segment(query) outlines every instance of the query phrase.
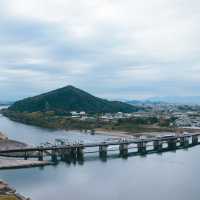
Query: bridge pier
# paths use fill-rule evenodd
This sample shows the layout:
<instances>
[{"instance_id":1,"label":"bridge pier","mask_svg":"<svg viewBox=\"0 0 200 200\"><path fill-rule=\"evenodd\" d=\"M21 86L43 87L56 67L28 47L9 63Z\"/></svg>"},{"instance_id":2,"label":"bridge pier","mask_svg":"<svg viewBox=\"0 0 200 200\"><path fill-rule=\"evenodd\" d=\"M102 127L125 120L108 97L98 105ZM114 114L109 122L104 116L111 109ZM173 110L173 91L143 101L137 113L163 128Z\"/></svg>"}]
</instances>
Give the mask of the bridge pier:
<instances>
[{"instance_id":1,"label":"bridge pier","mask_svg":"<svg viewBox=\"0 0 200 200\"><path fill-rule=\"evenodd\" d=\"M65 148L67 149L63 149L61 153L61 160L66 162L70 163L72 158L72 152L71 148Z\"/></svg>"},{"instance_id":2,"label":"bridge pier","mask_svg":"<svg viewBox=\"0 0 200 200\"><path fill-rule=\"evenodd\" d=\"M123 143L119 145L119 148L120 156L125 157L129 156L128 155L128 144L125 144Z\"/></svg>"},{"instance_id":3,"label":"bridge pier","mask_svg":"<svg viewBox=\"0 0 200 200\"><path fill-rule=\"evenodd\" d=\"M161 152L162 150L162 141L158 140L154 140L156 141L153 141L153 149L156 151Z\"/></svg>"},{"instance_id":4,"label":"bridge pier","mask_svg":"<svg viewBox=\"0 0 200 200\"><path fill-rule=\"evenodd\" d=\"M84 147L82 146L78 147L77 148L77 160L80 165L82 165L84 161Z\"/></svg>"},{"instance_id":5,"label":"bridge pier","mask_svg":"<svg viewBox=\"0 0 200 200\"><path fill-rule=\"evenodd\" d=\"M28 158L28 152L26 150L24 153L24 160L27 160Z\"/></svg>"},{"instance_id":6,"label":"bridge pier","mask_svg":"<svg viewBox=\"0 0 200 200\"><path fill-rule=\"evenodd\" d=\"M181 137L180 140L180 146L184 148L187 148L189 145L189 138L187 137Z\"/></svg>"},{"instance_id":7,"label":"bridge pier","mask_svg":"<svg viewBox=\"0 0 200 200\"><path fill-rule=\"evenodd\" d=\"M51 152L51 158L52 162L57 162L58 160L58 154L57 150L52 149Z\"/></svg>"},{"instance_id":8,"label":"bridge pier","mask_svg":"<svg viewBox=\"0 0 200 200\"><path fill-rule=\"evenodd\" d=\"M70 152L71 150L71 158L74 160L78 159L77 158L77 148L75 147L71 147Z\"/></svg>"},{"instance_id":9,"label":"bridge pier","mask_svg":"<svg viewBox=\"0 0 200 200\"><path fill-rule=\"evenodd\" d=\"M67 157L67 150L65 149L61 149L60 152L60 160L62 161L66 161Z\"/></svg>"},{"instance_id":10,"label":"bridge pier","mask_svg":"<svg viewBox=\"0 0 200 200\"><path fill-rule=\"evenodd\" d=\"M33 157L38 159L39 161L43 160L45 156L51 157L52 161L56 162L60 158L65 161L69 161L69 163L74 162L74 165L78 161L82 161L84 158L84 148L94 148L96 151L99 147L99 155L101 159L105 161L107 157L108 149L109 145L112 146L118 147L120 156L124 157L128 157L128 145L133 143L135 149L135 145L137 145L138 154L146 154L149 149L152 153L156 151L158 152L190 147L194 145L200 144L199 138L200 134L186 134L160 138L158 137L153 138L124 140L116 141L112 141L88 143L82 144L84 143L77 142L72 144L70 143L64 143L60 145L54 146L56 145L44 145L36 147L30 147L19 149L20 148L15 149L1 150L0 153L3 156L19 156L26 160ZM147 150L147 144L153 144L153 150L149 148ZM192 140L192 144L190 144L190 140ZM167 145L164 144L167 143Z\"/></svg>"},{"instance_id":11,"label":"bridge pier","mask_svg":"<svg viewBox=\"0 0 200 200\"><path fill-rule=\"evenodd\" d=\"M197 135L193 135L192 138L192 145L197 145L198 143L198 136Z\"/></svg>"},{"instance_id":12,"label":"bridge pier","mask_svg":"<svg viewBox=\"0 0 200 200\"><path fill-rule=\"evenodd\" d=\"M107 156L107 147L109 146L105 145L100 145L99 148L99 156L102 158L106 158Z\"/></svg>"},{"instance_id":13,"label":"bridge pier","mask_svg":"<svg viewBox=\"0 0 200 200\"><path fill-rule=\"evenodd\" d=\"M173 150L176 149L177 139L175 138L171 139L170 138L167 142L168 144L168 148L169 150Z\"/></svg>"},{"instance_id":14,"label":"bridge pier","mask_svg":"<svg viewBox=\"0 0 200 200\"><path fill-rule=\"evenodd\" d=\"M140 154L145 154L146 152L146 142L142 141L137 143L138 151Z\"/></svg>"},{"instance_id":15,"label":"bridge pier","mask_svg":"<svg viewBox=\"0 0 200 200\"><path fill-rule=\"evenodd\" d=\"M78 147L77 148L77 159L83 160L84 156L84 147L82 146Z\"/></svg>"},{"instance_id":16,"label":"bridge pier","mask_svg":"<svg viewBox=\"0 0 200 200\"><path fill-rule=\"evenodd\" d=\"M39 150L38 153L38 159L39 161L43 161L43 150Z\"/></svg>"}]
</instances>

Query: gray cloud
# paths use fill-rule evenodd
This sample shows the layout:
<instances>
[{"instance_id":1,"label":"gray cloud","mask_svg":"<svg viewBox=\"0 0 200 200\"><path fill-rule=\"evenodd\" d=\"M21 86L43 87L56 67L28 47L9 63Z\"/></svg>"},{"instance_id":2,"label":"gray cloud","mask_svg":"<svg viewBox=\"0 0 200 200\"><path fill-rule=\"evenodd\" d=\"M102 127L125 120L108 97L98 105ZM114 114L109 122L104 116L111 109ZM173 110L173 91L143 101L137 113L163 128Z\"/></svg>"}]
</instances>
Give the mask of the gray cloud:
<instances>
[{"instance_id":1,"label":"gray cloud","mask_svg":"<svg viewBox=\"0 0 200 200\"><path fill-rule=\"evenodd\" d=\"M23 0L7 1L1 0L0 5L0 90L4 95L0 99L17 99L42 92L69 84L85 89L97 95L107 98L121 99L132 98L144 98L153 96L174 95L199 95L198 85L200 81L200 61L199 57L200 31L199 21L200 17L200 3L196 0L186 1L188 0L165 0L135 1L129 0L125 2L121 0L115 1L111 0L107 1L98 0L90 1L68 1L60 0L56 1L50 0L43 1L33 0L28 1Z\"/></svg>"}]
</instances>

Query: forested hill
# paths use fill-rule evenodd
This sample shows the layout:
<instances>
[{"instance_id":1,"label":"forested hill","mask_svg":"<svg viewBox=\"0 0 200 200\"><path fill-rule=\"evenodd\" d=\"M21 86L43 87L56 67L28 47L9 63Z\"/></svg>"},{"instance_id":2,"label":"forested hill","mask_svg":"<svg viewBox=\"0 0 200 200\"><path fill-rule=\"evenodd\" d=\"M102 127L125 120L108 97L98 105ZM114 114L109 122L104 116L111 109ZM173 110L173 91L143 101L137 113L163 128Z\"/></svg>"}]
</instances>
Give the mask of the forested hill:
<instances>
[{"instance_id":1,"label":"forested hill","mask_svg":"<svg viewBox=\"0 0 200 200\"><path fill-rule=\"evenodd\" d=\"M36 96L24 99L16 102L7 109L11 111L22 112L53 111L62 111L66 112L75 111L84 111L90 113L103 113L108 112L112 113L117 112L133 112L138 110L137 107L122 102L116 101L110 101L96 97L84 91L79 89L72 86L68 86L55 90Z\"/></svg>"}]
</instances>

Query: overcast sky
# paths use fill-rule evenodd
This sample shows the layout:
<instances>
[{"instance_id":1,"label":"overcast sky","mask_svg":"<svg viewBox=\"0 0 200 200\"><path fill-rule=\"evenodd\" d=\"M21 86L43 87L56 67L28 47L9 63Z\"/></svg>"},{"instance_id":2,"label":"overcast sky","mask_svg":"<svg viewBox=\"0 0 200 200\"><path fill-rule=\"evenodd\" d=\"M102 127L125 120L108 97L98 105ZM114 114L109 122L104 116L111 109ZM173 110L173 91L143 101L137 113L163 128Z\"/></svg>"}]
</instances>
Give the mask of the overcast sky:
<instances>
[{"instance_id":1,"label":"overcast sky","mask_svg":"<svg viewBox=\"0 0 200 200\"><path fill-rule=\"evenodd\" d=\"M195 0L0 0L0 100L14 100L33 95L70 84L102 97L110 99L143 99L155 96L184 96L200 95L200 0Z\"/></svg>"}]
</instances>

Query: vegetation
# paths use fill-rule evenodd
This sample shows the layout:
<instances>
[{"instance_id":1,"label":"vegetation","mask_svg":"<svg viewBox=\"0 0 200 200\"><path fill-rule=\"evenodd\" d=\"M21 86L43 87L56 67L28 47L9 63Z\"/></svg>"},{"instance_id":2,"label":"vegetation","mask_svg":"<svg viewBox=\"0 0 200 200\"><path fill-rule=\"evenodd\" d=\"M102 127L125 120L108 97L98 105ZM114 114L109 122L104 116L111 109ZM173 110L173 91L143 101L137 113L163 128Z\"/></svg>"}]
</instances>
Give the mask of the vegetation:
<instances>
[{"instance_id":1,"label":"vegetation","mask_svg":"<svg viewBox=\"0 0 200 200\"><path fill-rule=\"evenodd\" d=\"M36 112L40 111L43 112L49 111L53 111L60 115L63 114L65 115L71 111L78 111L76 112L84 111L88 113L103 113L107 112L111 113L118 112L133 112L138 110L138 108L128 104L116 101L110 101L96 97L90 94L72 86L68 86L63 88L62 88L46 93L33 97L28 98L18 101L8 108L10 111L21 112Z\"/></svg>"},{"instance_id":2,"label":"vegetation","mask_svg":"<svg viewBox=\"0 0 200 200\"><path fill-rule=\"evenodd\" d=\"M31 112L33 113L25 112L14 112L6 109L2 111L4 115L15 121L21 122L27 124L48 128L70 130L68 129L85 130L101 129L108 130L118 130L131 132L154 131L171 131L170 124L174 120L173 118L169 119L165 119L153 117L141 118L143 117L134 117L125 119L121 119L109 121L104 121L99 118L93 115L93 118L89 118L85 120L81 120L81 118L73 118L69 116L60 115L56 115L53 111L41 112Z\"/></svg>"},{"instance_id":3,"label":"vegetation","mask_svg":"<svg viewBox=\"0 0 200 200\"><path fill-rule=\"evenodd\" d=\"M0 195L0 200L19 200L19 198L18 198L14 195Z\"/></svg>"},{"instance_id":4,"label":"vegetation","mask_svg":"<svg viewBox=\"0 0 200 200\"><path fill-rule=\"evenodd\" d=\"M15 103L7 109L3 109L2 113L9 118L15 121L47 128L60 129L67 129L91 130L95 129L114 130L119 130L131 132L152 131L170 130L169 126L172 120L173 119L165 119L153 117L143 118L145 117L136 117L121 119L104 120L98 117L102 113L115 113L119 112L128 113L140 110L139 108L125 103L114 101L110 101L99 98L91 95L83 91L72 86L68 86L63 88L59 89L43 94L33 97L22 100ZM70 112L75 111L79 112L83 111L87 112L88 117L84 119L82 118L73 118Z\"/></svg>"},{"instance_id":5,"label":"vegetation","mask_svg":"<svg viewBox=\"0 0 200 200\"><path fill-rule=\"evenodd\" d=\"M134 118L124 119L120 119L112 126L112 130L121 130L129 132L150 132L157 131L155 132L166 131L172 131L173 127L170 126L171 122L175 121L174 120L173 118L168 119L152 117L145 117L147 118L139 117L132 117Z\"/></svg>"}]
</instances>

